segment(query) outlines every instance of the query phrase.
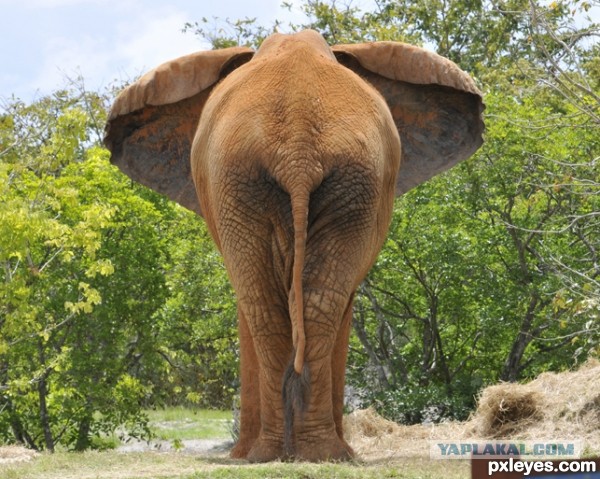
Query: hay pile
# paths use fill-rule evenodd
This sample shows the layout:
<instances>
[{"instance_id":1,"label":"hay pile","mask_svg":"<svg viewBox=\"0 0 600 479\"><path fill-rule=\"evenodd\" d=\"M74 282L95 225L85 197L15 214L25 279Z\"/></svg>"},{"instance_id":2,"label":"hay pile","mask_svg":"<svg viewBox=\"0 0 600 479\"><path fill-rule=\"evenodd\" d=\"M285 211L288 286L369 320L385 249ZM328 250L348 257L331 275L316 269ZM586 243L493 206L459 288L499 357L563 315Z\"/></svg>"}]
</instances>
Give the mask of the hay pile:
<instances>
[{"instance_id":1,"label":"hay pile","mask_svg":"<svg viewBox=\"0 0 600 479\"><path fill-rule=\"evenodd\" d=\"M31 460L36 457L38 453L30 449L20 446L2 446L0 449L0 465L4 465L9 464L20 462L26 462Z\"/></svg>"},{"instance_id":2,"label":"hay pile","mask_svg":"<svg viewBox=\"0 0 600 479\"><path fill-rule=\"evenodd\" d=\"M379 415L370 407L364 410L358 410L344 417L344 432L345 438L362 460L388 460L394 458L419 457L429 458L430 452L430 446L429 441L442 439L455 440L462 434L462 426L458 423L452 423L424 425L401 425L385 419Z\"/></svg>"},{"instance_id":3,"label":"hay pile","mask_svg":"<svg viewBox=\"0 0 600 479\"><path fill-rule=\"evenodd\" d=\"M596 453L600 453L600 362L594 359L590 359L577 370L558 373L544 373L525 385L506 383L485 388L479 399L477 410L466 425L466 433L478 437L494 439L515 438L526 440L533 440L545 438L584 440L584 446Z\"/></svg>"},{"instance_id":4,"label":"hay pile","mask_svg":"<svg viewBox=\"0 0 600 479\"><path fill-rule=\"evenodd\" d=\"M494 439L498 438L508 438L538 423L543 420L544 395L529 385L524 385L507 383L488 387L481 394L478 403L478 407L470 422L472 432L475 436Z\"/></svg>"},{"instance_id":5,"label":"hay pile","mask_svg":"<svg viewBox=\"0 0 600 479\"><path fill-rule=\"evenodd\" d=\"M422 456L429 456L431 440L461 441L468 440L479 441L504 439L537 440L565 439L582 440L585 453L600 455L600 362L591 358L577 370L558 373L544 373L528 384L503 383L485 388L479 397L477 409L468 421L426 425L403 426L384 419L371 409L356 411L344 418L345 437L361 458L367 460Z\"/></svg>"}]
</instances>

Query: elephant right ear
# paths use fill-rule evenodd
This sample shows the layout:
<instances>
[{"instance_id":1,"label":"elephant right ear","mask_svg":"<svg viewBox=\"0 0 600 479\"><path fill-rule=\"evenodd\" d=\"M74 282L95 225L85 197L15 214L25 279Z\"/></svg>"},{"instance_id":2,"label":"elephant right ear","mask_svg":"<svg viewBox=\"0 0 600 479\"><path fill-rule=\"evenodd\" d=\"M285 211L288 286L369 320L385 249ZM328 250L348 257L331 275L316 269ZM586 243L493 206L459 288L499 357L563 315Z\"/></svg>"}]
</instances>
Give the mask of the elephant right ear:
<instances>
[{"instance_id":1,"label":"elephant right ear","mask_svg":"<svg viewBox=\"0 0 600 479\"><path fill-rule=\"evenodd\" d=\"M400 195L470 156L481 146L484 127L482 117L483 105L481 93L470 76L449 60L424 49L398 42L375 42L347 45L336 45L332 49L339 63L352 70L376 88L385 99L392 114L401 139L402 156L400 169L396 181L396 194Z\"/></svg>"},{"instance_id":2,"label":"elephant right ear","mask_svg":"<svg viewBox=\"0 0 600 479\"><path fill-rule=\"evenodd\" d=\"M117 97L109 114L104 141L111 154L111 161L134 180L164 195L198 214L202 214L191 175L190 154L194 136L205 102L217 82L233 70L251 59L254 53L250 48L234 47L218 50L204 51L185 56L166 63L149 72L128 87Z\"/></svg>"}]
</instances>

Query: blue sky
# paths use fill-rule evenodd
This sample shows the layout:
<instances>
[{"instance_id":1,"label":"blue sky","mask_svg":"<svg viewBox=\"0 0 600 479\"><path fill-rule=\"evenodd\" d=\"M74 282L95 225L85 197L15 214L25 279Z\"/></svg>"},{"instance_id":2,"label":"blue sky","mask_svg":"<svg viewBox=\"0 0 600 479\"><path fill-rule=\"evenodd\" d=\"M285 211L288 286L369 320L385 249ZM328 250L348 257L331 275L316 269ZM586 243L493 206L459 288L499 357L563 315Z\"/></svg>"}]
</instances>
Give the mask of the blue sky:
<instances>
[{"instance_id":1,"label":"blue sky","mask_svg":"<svg viewBox=\"0 0 600 479\"><path fill-rule=\"evenodd\" d=\"M269 25L276 19L292 19L298 23L305 19L298 8L291 14L280 7L281 0L173 0L169 1L149 0L0 0L0 102L14 95L26 102L66 85L67 77L73 78L81 74L84 78L88 89L102 88L115 80L129 80L167 60L208 47L195 35L181 32L185 23L213 17L236 19L256 16L261 24Z\"/></svg>"}]
</instances>

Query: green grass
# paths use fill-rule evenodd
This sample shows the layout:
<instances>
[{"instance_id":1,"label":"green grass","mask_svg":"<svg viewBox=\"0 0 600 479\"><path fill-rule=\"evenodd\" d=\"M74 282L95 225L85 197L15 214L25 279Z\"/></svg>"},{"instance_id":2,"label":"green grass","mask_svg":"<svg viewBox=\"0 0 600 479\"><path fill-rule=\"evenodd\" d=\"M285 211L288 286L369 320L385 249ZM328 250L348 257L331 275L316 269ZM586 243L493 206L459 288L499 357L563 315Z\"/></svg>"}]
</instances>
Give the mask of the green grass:
<instances>
[{"instance_id":1,"label":"green grass","mask_svg":"<svg viewBox=\"0 0 600 479\"><path fill-rule=\"evenodd\" d=\"M167 408L169 409L153 410L146 411L150 421L150 428L159 440L212 439L227 439L231 438L230 429L232 421L232 416L231 412L225 411L203 410L195 410L183 408Z\"/></svg>"},{"instance_id":2,"label":"green grass","mask_svg":"<svg viewBox=\"0 0 600 479\"><path fill-rule=\"evenodd\" d=\"M390 462L329 464L285 463L275 463L263 465L251 465L241 461L232 460L224 456L205 458L184 454L151 452L123 454L113 452L99 452L42 454L31 462L4 466L0 465L0 476L4 479L202 479L206 478L223 479L235 478L246 479L273 478L290 479L317 479L324 478L347 479L375 479L392 478L415 479L463 479L469 476L469 464L461 461L426 460L422 458L398 459Z\"/></svg>"},{"instance_id":3,"label":"green grass","mask_svg":"<svg viewBox=\"0 0 600 479\"><path fill-rule=\"evenodd\" d=\"M251 465L244 461L232 460L224 453L205 456L179 452L146 452L122 453L114 451L91 451L83 453L72 453L61 451L54 454L41 454L29 462L6 465L0 464L0 478L5 479L211 479L260 479L264 478L299 479L333 478L338 479L377 479L390 478L413 479L463 479L470 476L468 463L461 461L430 460L412 457L389 460L335 464L284 463L278 462L260 465ZM186 439L230 439L229 425L232 415L228 412L172 408L164 410L147 411L151 427L159 439L175 441Z\"/></svg>"},{"instance_id":4,"label":"green grass","mask_svg":"<svg viewBox=\"0 0 600 479\"><path fill-rule=\"evenodd\" d=\"M181 479L202 479L206 478L223 479L256 479L260 478L305 479L319 479L323 478L342 479L382 479L393 478L416 479L464 479L470 476L468 463L454 464L449 467L426 462L421 459L392 465L378 464L314 464L298 463L284 464L278 463L266 465L246 465L235 467L222 467L207 471L198 472ZM447 463L451 461L442 461Z\"/></svg>"},{"instance_id":5,"label":"green grass","mask_svg":"<svg viewBox=\"0 0 600 479\"><path fill-rule=\"evenodd\" d=\"M150 420L151 421L179 421L191 418L199 420L232 420L232 413L229 411L224 411L201 409L193 409L178 407L174 407L165 409L147 410L145 412Z\"/></svg>"}]
</instances>

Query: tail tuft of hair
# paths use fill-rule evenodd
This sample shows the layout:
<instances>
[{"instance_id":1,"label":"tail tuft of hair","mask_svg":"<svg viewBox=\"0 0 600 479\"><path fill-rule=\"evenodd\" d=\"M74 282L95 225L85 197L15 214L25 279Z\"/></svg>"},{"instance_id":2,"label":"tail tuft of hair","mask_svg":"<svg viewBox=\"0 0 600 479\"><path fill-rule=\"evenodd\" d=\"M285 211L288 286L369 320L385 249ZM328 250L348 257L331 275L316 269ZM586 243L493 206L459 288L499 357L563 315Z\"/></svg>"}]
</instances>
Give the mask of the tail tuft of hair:
<instances>
[{"instance_id":1,"label":"tail tuft of hair","mask_svg":"<svg viewBox=\"0 0 600 479\"><path fill-rule=\"evenodd\" d=\"M293 356L284 374L282 388L282 397L284 408L284 452L287 457L291 457L294 455L293 436L294 421L296 417L301 420L308 407L308 403L310 394L310 375L308 365L304 364L301 374L297 373L294 367L295 350Z\"/></svg>"}]
</instances>

